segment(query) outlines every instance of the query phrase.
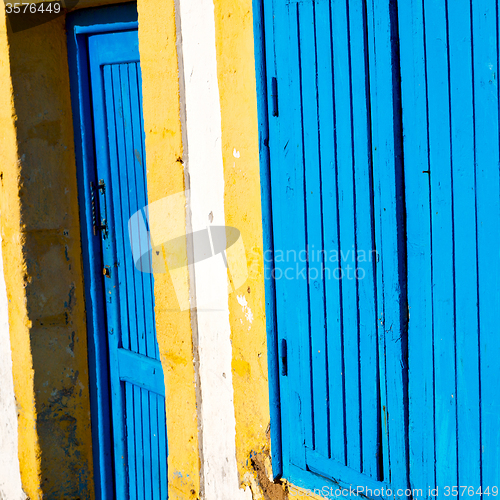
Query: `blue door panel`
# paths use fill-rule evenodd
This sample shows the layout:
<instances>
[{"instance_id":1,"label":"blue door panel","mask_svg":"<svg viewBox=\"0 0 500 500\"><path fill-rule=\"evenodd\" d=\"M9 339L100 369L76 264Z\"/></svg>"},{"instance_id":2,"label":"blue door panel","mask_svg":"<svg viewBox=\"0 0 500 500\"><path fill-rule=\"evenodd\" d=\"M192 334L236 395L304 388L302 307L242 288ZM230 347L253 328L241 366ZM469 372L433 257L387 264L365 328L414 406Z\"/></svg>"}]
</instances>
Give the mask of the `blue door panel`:
<instances>
[{"instance_id":1,"label":"blue door panel","mask_svg":"<svg viewBox=\"0 0 500 500\"><path fill-rule=\"evenodd\" d=\"M123 32L89 35L88 43L93 112L97 179L103 186L95 185L94 190L98 203L100 224L106 228L101 230L107 336L108 340L114 461L115 491L116 498L144 499L167 499L167 454L164 380L155 333L153 275L137 270L133 261L129 234L136 235L135 229L128 226L132 215L147 206L147 195L141 85L137 30Z\"/></svg>"},{"instance_id":2,"label":"blue door panel","mask_svg":"<svg viewBox=\"0 0 500 500\"><path fill-rule=\"evenodd\" d=\"M268 307L270 342L279 363L270 392L279 402L281 432L273 431L273 443L280 445L283 476L293 483L321 491L321 485L378 489L390 487L393 497L407 498L406 487L417 488L425 498L437 486L440 496L446 496L446 487L471 486L466 495L492 494L500 479L500 434L495 430L500 409L494 381L500 379L499 357L500 273L499 91L497 81L499 59L498 2L494 0L414 0L406 2L394 0L263 0L262 23L265 36L262 42L267 110L259 122L270 143L262 141L263 179L263 209L272 218L266 243L275 257L267 276L275 309Z\"/></svg>"},{"instance_id":3,"label":"blue door panel","mask_svg":"<svg viewBox=\"0 0 500 500\"><path fill-rule=\"evenodd\" d=\"M368 10L363 2L306 2L272 3L273 14L265 18L275 42L268 50L268 70L270 171L271 194L273 202L273 230L278 346L286 342L288 365L280 377L284 474L288 476L291 465L349 484L381 486L391 478L404 484L405 474L394 460L392 472L389 463L389 446L397 447L404 443L404 418L399 418L398 407L402 406L402 390L397 387L397 374L386 376L386 365L402 366L402 343L386 348L386 336L384 307L392 323L400 321L399 281L394 289L384 288L377 255L384 252L387 257L386 274L397 273L399 262L401 204L395 195L402 180L402 172L394 159L394 144L381 142L377 157L372 161L372 99L383 108L392 97L392 79L381 76L379 86L388 88L386 92L375 93L367 77L369 44L368 23L390 22L388 9ZM391 129L392 121L379 126L377 121L377 138ZM388 439L388 414L394 415L391 444ZM390 71L391 52L389 44L386 60ZM378 59L384 61L383 49L379 49ZM381 44L387 42L382 35L378 35Z\"/></svg>"}]
</instances>

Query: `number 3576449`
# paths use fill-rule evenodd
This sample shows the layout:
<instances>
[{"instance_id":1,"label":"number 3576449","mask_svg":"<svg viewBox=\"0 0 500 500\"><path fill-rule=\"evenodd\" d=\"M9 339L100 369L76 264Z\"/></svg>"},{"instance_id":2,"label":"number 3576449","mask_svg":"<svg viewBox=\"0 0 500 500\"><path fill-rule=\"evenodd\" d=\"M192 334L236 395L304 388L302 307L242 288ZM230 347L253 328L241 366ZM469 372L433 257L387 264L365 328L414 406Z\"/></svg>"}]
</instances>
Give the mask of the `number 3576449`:
<instances>
[{"instance_id":1,"label":"number 3576449","mask_svg":"<svg viewBox=\"0 0 500 500\"><path fill-rule=\"evenodd\" d=\"M39 3L6 3L6 14L25 14L32 13L30 14L41 13L53 13L58 14L61 10L61 4L58 2L48 2L46 3L43 2Z\"/></svg>"}]
</instances>

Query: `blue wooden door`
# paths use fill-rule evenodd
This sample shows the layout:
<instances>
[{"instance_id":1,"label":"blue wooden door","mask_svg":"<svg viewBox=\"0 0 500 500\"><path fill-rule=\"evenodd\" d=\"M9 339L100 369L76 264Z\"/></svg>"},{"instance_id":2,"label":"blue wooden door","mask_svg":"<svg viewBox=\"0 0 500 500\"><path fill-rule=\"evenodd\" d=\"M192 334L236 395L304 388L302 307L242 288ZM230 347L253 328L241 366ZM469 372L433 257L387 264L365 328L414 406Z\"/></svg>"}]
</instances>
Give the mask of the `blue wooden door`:
<instances>
[{"instance_id":1,"label":"blue wooden door","mask_svg":"<svg viewBox=\"0 0 500 500\"><path fill-rule=\"evenodd\" d=\"M129 237L129 218L147 205L147 193L141 83L137 30L93 35L88 38L89 61L94 132L96 176L90 187L95 237L101 239L102 257L102 270L101 279L104 295L110 388L110 398L115 494L116 499L167 499L167 452L164 381L155 330L153 276L135 269Z\"/></svg>"},{"instance_id":2,"label":"blue wooden door","mask_svg":"<svg viewBox=\"0 0 500 500\"><path fill-rule=\"evenodd\" d=\"M273 262L271 267L275 296L281 439L283 475L294 483L330 494L340 486L351 487L370 497L428 497L453 495L452 487L468 486L498 494L500 442L493 421L498 418L498 401L494 394L500 370L492 360L500 355L497 328L500 308L499 242L500 232L498 106L498 5L493 1L465 0L456 4L441 0L288 0L263 1L268 119Z\"/></svg>"},{"instance_id":3,"label":"blue wooden door","mask_svg":"<svg viewBox=\"0 0 500 500\"><path fill-rule=\"evenodd\" d=\"M265 20L268 37L269 130L278 344L286 352L287 366L282 368L280 378L284 475L292 479L301 478L311 488L314 473L346 485L363 486L378 489L388 484L406 485L406 460L403 367L405 363L405 344L399 333L405 328L404 285L398 276L405 257L401 251L403 222L401 201L402 167L397 159L392 108L394 97L390 75L392 56L388 33L378 31L378 24L389 21L389 7L367 7L363 1L269 1ZM375 63L370 61L376 51L378 77L367 78Z\"/></svg>"}]
</instances>

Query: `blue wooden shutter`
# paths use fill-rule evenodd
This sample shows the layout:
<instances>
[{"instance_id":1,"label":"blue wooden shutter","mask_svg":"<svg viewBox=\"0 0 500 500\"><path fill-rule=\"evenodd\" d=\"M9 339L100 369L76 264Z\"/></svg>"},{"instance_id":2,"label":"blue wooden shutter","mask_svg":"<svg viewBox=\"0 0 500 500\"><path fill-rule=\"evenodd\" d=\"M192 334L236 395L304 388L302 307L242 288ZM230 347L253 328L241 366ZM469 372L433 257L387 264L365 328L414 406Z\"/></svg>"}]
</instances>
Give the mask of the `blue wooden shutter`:
<instances>
[{"instance_id":1,"label":"blue wooden shutter","mask_svg":"<svg viewBox=\"0 0 500 500\"><path fill-rule=\"evenodd\" d=\"M497 1L395 0L291 0L264 3L272 213L278 345L283 366L279 380L282 434L283 474L294 483L321 490L321 485L360 486L374 490L389 487L395 497L497 496L500 477L500 436L498 432L500 359L500 253L499 34ZM331 252L337 252L342 279L332 279ZM345 274L348 265L362 273L354 279ZM366 261L364 252L376 250L377 259ZM309 249L308 260L296 255Z\"/></svg>"},{"instance_id":2,"label":"blue wooden shutter","mask_svg":"<svg viewBox=\"0 0 500 500\"><path fill-rule=\"evenodd\" d=\"M88 42L95 138L96 170L97 177L94 189L100 210L101 223L108 227L99 233L102 240L103 264L107 276L103 277L104 284L111 392L111 404L116 498L145 499L167 499L167 453L164 380L155 333L153 275L135 269L128 233L129 218L147 205L147 195L141 85L137 31L91 35ZM102 179L104 187L98 186Z\"/></svg>"},{"instance_id":3,"label":"blue wooden shutter","mask_svg":"<svg viewBox=\"0 0 500 500\"><path fill-rule=\"evenodd\" d=\"M391 43L391 14L388 2L380 2L311 0L268 3L265 7L268 95L277 94L279 100L269 99L269 139L274 242L278 344L287 348L287 367L280 376L284 475L311 488L315 483L311 472L345 485L362 486L374 489L391 484L405 487L407 481L404 395L405 337L405 296L403 228L402 167L399 154L398 125L393 119L393 108L397 105L392 76L394 55Z\"/></svg>"}]
</instances>

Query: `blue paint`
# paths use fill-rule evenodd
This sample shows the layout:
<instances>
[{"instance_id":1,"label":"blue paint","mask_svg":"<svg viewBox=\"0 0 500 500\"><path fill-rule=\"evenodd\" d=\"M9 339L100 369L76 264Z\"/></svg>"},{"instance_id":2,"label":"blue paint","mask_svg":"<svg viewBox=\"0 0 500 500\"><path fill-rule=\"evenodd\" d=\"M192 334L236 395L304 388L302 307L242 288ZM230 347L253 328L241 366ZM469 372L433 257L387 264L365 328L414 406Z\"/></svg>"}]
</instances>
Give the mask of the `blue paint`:
<instances>
[{"instance_id":1,"label":"blue paint","mask_svg":"<svg viewBox=\"0 0 500 500\"><path fill-rule=\"evenodd\" d=\"M396 47L391 42L397 35L397 21L394 17L395 2L377 2L367 7L367 26L368 40L374 39L375 43L369 46L369 58L373 175L374 183L375 243L379 256L377 268L377 296L379 340L379 359L381 386L382 426L383 478L395 488L407 487L407 453L406 356L406 323L407 319L406 298L406 249L404 245L404 194L402 190L403 178L401 144L399 89L397 83L399 71Z\"/></svg>"},{"instance_id":2,"label":"blue paint","mask_svg":"<svg viewBox=\"0 0 500 500\"><path fill-rule=\"evenodd\" d=\"M429 488L462 485L491 489L500 479L500 439L493 422L499 411L494 382L500 377L500 344L496 330L500 308L498 243L500 239L499 126L499 58L498 3L493 0L452 3L445 0L331 0L254 2L259 106L259 134L269 139L260 143L265 251L276 260L265 265L272 427L282 427L271 435L275 471L294 484L315 490L324 485L421 488L423 497L429 497ZM354 263L363 273L363 280L319 280L326 258L282 262L288 250L294 255L313 249L346 254L376 250L376 260ZM278 370L278 348L286 340L287 370ZM293 279L284 277L293 265Z\"/></svg>"},{"instance_id":3,"label":"blue paint","mask_svg":"<svg viewBox=\"0 0 500 500\"><path fill-rule=\"evenodd\" d=\"M316 37L318 74L317 78L318 90L318 115L319 127L321 168L321 194L323 214L328 214L330 221L323 223L323 244L328 256L333 252L340 253L339 194L337 183L338 169L336 147L337 141L336 126L336 114L332 76L334 63L332 58L334 43L331 36L332 24L332 6L325 2L316 4ZM326 329L328 336L326 343L326 357L330 375L327 379L327 395L334 394L338 404L328 406L329 427L327 432L329 448L327 456L334 457L342 463L346 462L344 409L345 403L343 349L342 289L338 280L325 280ZM339 386L343 389L338 391Z\"/></svg>"},{"instance_id":4,"label":"blue paint","mask_svg":"<svg viewBox=\"0 0 500 500\"><path fill-rule=\"evenodd\" d=\"M104 305L100 282L103 268L99 240L93 237L92 224L92 216L86 202L91 198L89 188L91 180L95 183L93 137L88 70L87 36L78 34L80 30L86 33L99 33L102 29L108 32L112 20L129 29L134 29L137 25L137 11L134 3L124 6L82 10L69 14L66 19L72 107L74 120L75 144L83 260L87 319L87 332L89 359L90 401L91 405L95 492L98 500L107 500L113 498L112 465L111 424L109 408L109 391L108 358L105 338L103 334L105 330Z\"/></svg>"},{"instance_id":5,"label":"blue paint","mask_svg":"<svg viewBox=\"0 0 500 500\"><path fill-rule=\"evenodd\" d=\"M408 285L410 313L409 346L410 378L410 480L412 484L435 485L442 489L448 485L472 485L466 495L479 496L479 487L490 489L500 479L499 440L490 416L499 412L494 381L499 377L498 363L492 363L492 356L498 357L499 342L494 324L498 324L498 260L486 248L496 247L499 236L499 188L498 83L498 3L479 1L452 4L443 0L438 2L415 2L418 29L407 30L403 49L409 62L410 45L417 54L412 67L406 64L402 82L404 118L406 103L408 121L405 127L405 156L407 165L414 159L412 178L422 186L418 193L407 188L407 211L411 229L408 233L409 263ZM410 113L418 113L426 121L417 128ZM424 171L413 153L426 155ZM422 381L412 384L413 371L423 373ZM424 259L429 262L417 276L416 270ZM416 178L423 174L430 178L423 183ZM412 328L413 317L423 319ZM412 95L418 95L418 106L409 105L415 101ZM408 11L401 22L409 23Z\"/></svg>"},{"instance_id":6,"label":"blue paint","mask_svg":"<svg viewBox=\"0 0 500 500\"><path fill-rule=\"evenodd\" d=\"M353 275L359 249L371 258L377 239L387 241L385 255L394 262L387 264L389 278L403 267L398 251L400 246L401 201L397 202L403 171L396 167L396 146L390 142L379 148L379 158L390 168L392 151L393 177L378 165L382 178L373 185L371 131L373 116L369 106L371 95L378 92L380 105L392 104L392 49L386 42L391 33L378 33L378 47L374 46L367 34L368 16L373 26L389 20L389 9L369 11L364 3L334 1L264 4L267 93L271 95L276 77L279 99L279 116L274 115L272 102L268 110L270 161L271 169L263 171L272 199L272 241L274 254L324 250L352 256L352 262L332 265L324 256L291 262L275 259L275 275L282 276L291 271L310 278L278 279L274 281L278 340L287 339L288 371L271 375L279 378L281 417L283 474L293 482L291 471L301 468L310 481L318 483L311 471L340 482L346 477L361 484L387 485L381 466L381 391L391 403L396 421L398 404L402 402L404 383L400 375L400 389L392 379L387 389L385 371L381 381L378 371L377 300L391 308L391 321L401 321L400 294L383 294L376 279L376 262L369 262L361 269L369 278L360 285ZM376 51L381 64L380 83L388 86L385 93L368 86L368 50ZM405 436L394 423L393 447L399 446L398 436L402 436L402 459L394 464L405 463ZM392 364L402 364L401 343L388 352ZM384 128L394 139L397 135L380 111ZM337 281L333 275L339 272L346 273L347 279ZM380 206L388 201L389 213L381 213ZM379 333L385 346L386 331L383 327ZM378 199L378 215L373 204L373 196ZM268 201L265 220L269 218L270 205ZM404 414L399 427L404 430ZM386 362L385 350L381 358Z\"/></svg>"},{"instance_id":7,"label":"blue paint","mask_svg":"<svg viewBox=\"0 0 500 500\"><path fill-rule=\"evenodd\" d=\"M89 359L91 379L96 385L91 389L92 423L96 469L96 496L101 499L122 498L167 499L167 454L164 380L155 333L153 279L151 274L143 273L135 268L130 247L128 221L132 214L147 205L144 136L137 28L135 5L121 9L114 8L83 11L69 21L69 45L73 106L81 112L75 115L75 125L84 254L88 323L93 326L89 333ZM107 234L93 235L89 188L91 180L95 186L101 178L107 187L96 192L99 219L107 221ZM113 32L109 19L114 12L117 23ZM107 278L102 275L104 266L109 270Z\"/></svg>"},{"instance_id":8,"label":"blue paint","mask_svg":"<svg viewBox=\"0 0 500 500\"><path fill-rule=\"evenodd\" d=\"M479 318L479 341L481 413L481 475L483 490L489 485L493 485L500 476L500 432L498 434L497 417L500 413L500 404L497 382L500 378L500 338L496 332L500 321L500 289L498 285L500 278L500 253L490 250L500 247L499 221L500 215L500 183L492 181L498 177L498 167L500 163L498 142L499 138L499 87L498 83L499 59L499 7L497 1L489 0L481 2L474 2L472 12L473 46L474 99L475 117L474 125L475 157L476 206ZM487 204L481 200L488 200Z\"/></svg>"},{"instance_id":9,"label":"blue paint","mask_svg":"<svg viewBox=\"0 0 500 500\"><path fill-rule=\"evenodd\" d=\"M414 1L398 5L399 24L408 28L400 30L400 37L403 114L403 129L412 129L412 134L404 136L405 168L405 194L408 207L406 224L407 240L412 243L407 246L408 264L407 273L408 285L408 302L410 318L408 332L409 368L409 451L410 483L426 491L435 488L435 436L433 431L435 414L434 401L434 372L428 368L434 365L433 346L434 342L432 289L432 273L431 218L432 206L430 196L428 129L427 83L425 65L426 50L423 43L425 32L423 20L423 1ZM405 106L406 101L415 104Z\"/></svg>"},{"instance_id":10,"label":"blue paint","mask_svg":"<svg viewBox=\"0 0 500 500\"><path fill-rule=\"evenodd\" d=\"M261 173L261 199L263 218L262 224L263 236L264 268L264 275L269 276L272 271L274 258L273 254L272 211L272 205L270 183L269 136L269 130L267 106L267 74L266 53L264 35L264 14L267 15L267 30L272 30L272 12L268 9L264 12L264 0L253 0L254 40L254 53L256 64L256 92L259 97L257 101L259 130L259 157ZM272 447L272 466L274 479L281 477L283 472L281 446L281 414L278 357L278 342L277 338L275 288L273 280L265 279L265 299L268 363L268 370L270 397L270 428ZM272 44L272 37L267 36L268 44Z\"/></svg>"}]
</instances>

